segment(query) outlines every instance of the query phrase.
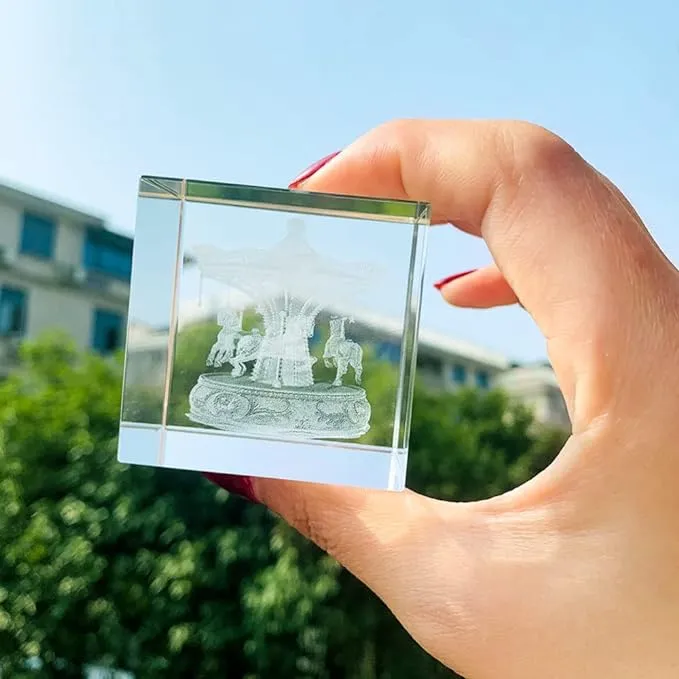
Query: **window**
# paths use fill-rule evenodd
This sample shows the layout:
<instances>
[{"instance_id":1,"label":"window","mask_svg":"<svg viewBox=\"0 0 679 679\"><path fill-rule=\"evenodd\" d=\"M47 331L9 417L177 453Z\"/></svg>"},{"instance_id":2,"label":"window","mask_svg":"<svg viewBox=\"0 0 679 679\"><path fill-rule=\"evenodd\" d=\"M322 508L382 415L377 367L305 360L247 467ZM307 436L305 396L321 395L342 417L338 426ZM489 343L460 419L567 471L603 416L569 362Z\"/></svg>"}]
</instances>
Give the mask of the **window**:
<instances>
[{"instance_id":1,"label":"window","mask_svg":"<svg viewBox=\"0 0 679 679\"><path fill-rule=\"evenodd\" d=\"M2 287L0 290L0 336L22 336L25 332L27 309L27 296L25 292L21 290L9 287Z\"/></svg>"},{"instance_id":2,"label":"window","mask_svg":"<svg viewBox=\"0 0 679 679\"><path fill-rule=\"evenodd\" d=\"M464 385L467 381L467 369L464 365L460 364L455 364L452 369L452 380L457 384Z\"/></svg>"},{"instance_id":3,"label":"window","mask_svg":"<svg viewBox=\"0 0 679 679\"><path fill-rule=\"evenodd\" d=\"M490 380L488 372L484 370L479 370L476 374L476 383L478 388L484 389L488 389Z\"/></svg>"},{"instance_id":4,"label":"window","mask_svg":"<svg viewBox=\"0 0 679 679\"><path fill-rule=\"evenodd\" d=\"M86 269L126 281L130 281L131 275L132 251L132 240L102 229L89 228L86 234L84 250L84 265Z\"/></svg>"},{"instance_id":5,"label":"window","mask_svg":"<svg viewBox=\"0 0 679 679\"><path fill-rule=\"evenodd\" d=\"M55 222L48 218L28 213L24 213L20 247L20 253L29 255L46 259L51 259L54 254L54 246L56 227Z\"/></svg>"},{"instance_id":6,"label":"window","mask_svg":"<svg viewBox=\"0 0 679 679\"><path fill-rule=\"evenodd\" d=\"M437 375L440 377L442 373L442 363L440 359L434 356L428 355L423 352L419 352L417 359L417 368L428 373Z\"/></svg>"},{"instance_id":7,"label":"window","mask_svg":"<svg viewBox=\"0 0 679 679\"><path fill-rule=\"evenodd\" d=\"M122 346L123 338L123 319L121 315L110 311L99 309L95 309L94 316L92 346L95 350L103 354L107 354L116 350Z\"/></svg>"},{"instance_id":8,"label":"window","mask_svg":"<svg viewBox=\"0 0 679 679\"><path fill-rule=\"evenodd\" d=\"M400 360L400 345L390 342L379 342L376 347L376 354L378 359L388 361L392 363L398 363Z\"/></svg>"}]
</instances>

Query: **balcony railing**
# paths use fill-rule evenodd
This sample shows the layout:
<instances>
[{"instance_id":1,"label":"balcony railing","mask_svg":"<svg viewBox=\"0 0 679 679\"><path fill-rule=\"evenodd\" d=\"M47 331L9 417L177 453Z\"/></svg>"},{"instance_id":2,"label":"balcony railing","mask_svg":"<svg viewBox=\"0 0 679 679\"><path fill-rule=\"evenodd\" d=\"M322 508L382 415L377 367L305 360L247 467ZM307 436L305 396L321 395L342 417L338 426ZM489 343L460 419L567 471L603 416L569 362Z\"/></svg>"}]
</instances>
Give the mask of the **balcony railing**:
<instances>
[{"instance_id":1,"label":"balcony railing","mask_svg":"<svg viewBox=\"0 0 679 679\"><path fill-rule=\"evenodd\" d=\"M88 290L118 297L126 297L129 293L129 286L122 281L110 277L102 273L90 270L80 266L76 266L59 264L57 267L57 277L60 284Z\"/></svg>"}]
</instances>

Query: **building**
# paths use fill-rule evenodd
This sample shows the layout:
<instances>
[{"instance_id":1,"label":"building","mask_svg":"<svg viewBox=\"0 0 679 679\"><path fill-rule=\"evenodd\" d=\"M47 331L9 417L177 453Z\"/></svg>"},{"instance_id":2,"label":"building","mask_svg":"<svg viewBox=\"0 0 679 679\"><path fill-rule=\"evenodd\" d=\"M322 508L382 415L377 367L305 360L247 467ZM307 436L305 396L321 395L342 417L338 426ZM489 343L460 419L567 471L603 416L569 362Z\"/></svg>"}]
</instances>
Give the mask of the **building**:
<instances>
[{"instance_id":1,"label":"building","mask_svg":"<svg viewBox=\"0 0 679 679\"><path fill-rule=\"evenodd\" d=\"M93 349L105 353L123 346L131 268L132 239L109 230L100 218L65 205L4 185L0 185L0 372L8 372L15 357L16 348L21 340L36 337L46 330L56 328L67 329L80 347Z\"/></svg>"},{"instance_id":2,"label":"building","mask_svg":"<svg viewBox=\"0 0 679 679\"><path fill-rule=\"evenodd\" d=\"M463 387L491 388L496 376L509 368L509 361L505 356L476 345L421 327L419 334L417 361L418 365L418 378L429 388L447 390ZM379 359L397 363L400 359L400 340L402 323L394 319L361 312L353 314L349 332L352 338L363 344L372 344Z\"/></svg>"},{"instance_id":3,"label":"building","mask_svg":"<svg viewBox=\"0 0 679 679\"><path fill-rule=\"evenodd\" d=\"M552 368L547 364L527 365L515 366L497 375L494 381L494 386L504 390L524 404L532 410L536 420L543 424L566 429L570 429L570 419L567 411L566 404Z\"/></svg>"},{"instance_id":4,"label":"building","mask_svg":"<svg viewBox=\"0 0 679 679\"><path fill-rule=\"evenodd\" d=\"M418 356L418 379L431 389L452 390L465 387L484 389L499 388L531 409L537 421L544 425L570 429L570 421L565 402L552 368L548 364L528 365L518 365L511 363L507 357L474 344L423 328L419 331ZM351 338L374 344L378 357L397 363L400 358L400 323L392 319L360 314L355 317L351 329Z\"/></svg>"},{"instance_id":5,"label":"building","mask_svg":"<svg viewBox=\"0 0 679 679\"><path fill-rule=\"evenodd\" d=\"M418 346L418 380L430 389L449 391L466 387L485 389L500 388L532 409L537 420L544 424L568 429L570 425L564 401L551 367L543 365L533 366L515 366L503 355L428 329L420 329ZM128 381L148 386L158 386L163 383L168 337L167 331L159 332L139 326L130 330L131 348L128 357ZM396 364L400 361L401 322L395 319L367 313L354 312L347 328L348 336L365 348L371 347L379 359ZM215 323L219 301L213 299L210 305L186 305L179 314L180 328L208 321ZM317 319L316 331L329 320L327 312L322 312ZM324 341L316 332L311 341L312 347Z\"/></svg>"},{"instance_id":6,"label":"building","mask_svg":"<svg viewBox=\"0 0 679 679\"><path fill-rule=\"evenodd\" d=\"M99 217L0 183L0 376L11 370L20 340L38 337L45 330L60 328L68 331L81 348L107 353L123 346L124 341L131 269L132 239L110 230ZM447 390L468 386L484 389L499 387L531 407L539 421L557 426L570 427L563 399L550 366L513 366L505 356L427 329L420 329L418 355L418 376L429 388ZM364 345L371 345L379 358L397 363L400 359L400 321L372 314L352 312L351 337ZM167 332L159 334L143 328L133 328L135 352L129 358L128 376L138 378L148 385L163 378ZM197 306L182 312L182 321L188 323L216 317L216 310Z\"/></svg>"}]
</instances>

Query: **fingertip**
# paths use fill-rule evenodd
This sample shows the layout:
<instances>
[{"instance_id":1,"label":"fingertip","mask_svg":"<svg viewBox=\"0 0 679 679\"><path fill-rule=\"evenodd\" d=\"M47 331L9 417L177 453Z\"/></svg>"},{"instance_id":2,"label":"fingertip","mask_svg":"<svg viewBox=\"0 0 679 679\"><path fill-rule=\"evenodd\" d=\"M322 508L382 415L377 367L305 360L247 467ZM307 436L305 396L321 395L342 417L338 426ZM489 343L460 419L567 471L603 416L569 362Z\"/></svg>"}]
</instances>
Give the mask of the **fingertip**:
<instances>
[{"instance_id":1,"label":"fingertip","mask_svg":"<svg viewBox=\"0 0 679 679\"><path fill-rule=\"evenodd\" d=\"M439 291L445 302L455 307L483 309L514 304L518 301L515 293L496 266L491 265L483 268L469 270L448 276L434 283L434 287Z\"/></svg>"}]
</instances>

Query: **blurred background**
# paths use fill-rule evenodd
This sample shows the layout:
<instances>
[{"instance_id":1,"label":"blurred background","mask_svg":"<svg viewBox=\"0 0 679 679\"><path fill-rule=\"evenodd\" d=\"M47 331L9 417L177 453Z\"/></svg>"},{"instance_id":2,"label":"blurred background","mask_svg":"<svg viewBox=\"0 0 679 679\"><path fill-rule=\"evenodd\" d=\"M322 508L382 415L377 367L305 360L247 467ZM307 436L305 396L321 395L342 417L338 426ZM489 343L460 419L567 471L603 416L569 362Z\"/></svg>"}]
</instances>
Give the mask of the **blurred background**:
<instances>
[{"instance_id":1,"label":"blurred background","mask_svg":"<svg viewBox=\"0 0 679 679\"><path fill-rule=\"evenodd\" d=\"M268 2L121 0L0 0L0 544L0 672L2 677L189 677L373 679L452 676L413 643L384 606L334 562L263 510L213 487L196 474L118 465L115 456L137 183L141 173L285 187L304 167L385 120L401 117L524 118L561 134L626 193L670 259L678 262L679 52L679 5L670 1L569 3L431 0L364 3L351 0ZM449 309L432 288L432 281L491 261L482 242L439 226L430 235L408 486L433 496L462 501L492 496L527 480L550 462L568 433L568 417L539 333L521 308L474 311ZM377 356L394 354L393 324L386 318L369 320Z\"/></svg>"}]
</instances>

